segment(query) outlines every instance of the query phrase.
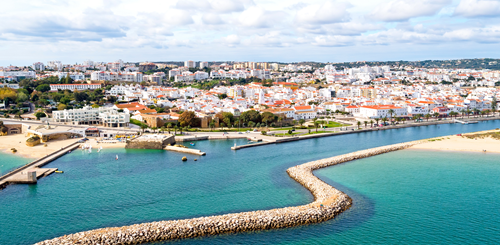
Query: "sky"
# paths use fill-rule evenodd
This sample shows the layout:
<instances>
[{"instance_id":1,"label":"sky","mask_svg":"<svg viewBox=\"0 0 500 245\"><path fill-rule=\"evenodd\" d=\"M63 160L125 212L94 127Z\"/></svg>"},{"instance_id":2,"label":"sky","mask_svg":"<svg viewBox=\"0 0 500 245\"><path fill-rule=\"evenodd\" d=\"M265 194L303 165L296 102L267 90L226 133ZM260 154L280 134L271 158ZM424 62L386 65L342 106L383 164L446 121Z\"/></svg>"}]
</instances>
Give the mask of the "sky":
<instances>
[{"instance_id":1,"label":"sky","mask_svg":"<svg viewBox=\"0 0 500 245\"><path fill-rule=\"evenodd\" d=\"M15 65L30 65L35 62L58 60L66 64L80 63L86 60L110 62L120 59L128 62L157 61L241 61L294 62L307 61L330 62L484 58L500 58L500 0L353 0L349 1L301 0L144 0L137 1L127 0L17 0L2 2L0 18L0 66Z\"/></svg>"}]
</instances>

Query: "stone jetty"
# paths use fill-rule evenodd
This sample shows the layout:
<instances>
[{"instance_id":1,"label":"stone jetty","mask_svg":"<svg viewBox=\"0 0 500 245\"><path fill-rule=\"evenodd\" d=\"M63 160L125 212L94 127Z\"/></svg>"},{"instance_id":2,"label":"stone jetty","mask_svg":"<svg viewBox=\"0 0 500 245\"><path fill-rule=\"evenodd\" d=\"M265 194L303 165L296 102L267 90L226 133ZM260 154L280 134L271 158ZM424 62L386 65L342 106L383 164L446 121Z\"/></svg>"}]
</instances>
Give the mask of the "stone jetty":
<instances>
[{"instance_id":1,"label":"stone jetty","mask_svg":"<svg viewBox=\"0 0 500 245\"><path fill-rule=\"evenodd\" d=\"M332 219L337 215L346 210L353 204L350 197L314 176L313 171L322 168L354 160L408 148L423 141L410 142L369 149L329 158L310 162L287 169L289 176L301 184L313 194L315 201L306 205L268 210L245 212L189 219L164 221L139 224L128 226L99 229L72 234L36 243L40 245L65 244L136 244L187 238L220 234L283 228L321 222Z\"/></svg>"}]
</instances>

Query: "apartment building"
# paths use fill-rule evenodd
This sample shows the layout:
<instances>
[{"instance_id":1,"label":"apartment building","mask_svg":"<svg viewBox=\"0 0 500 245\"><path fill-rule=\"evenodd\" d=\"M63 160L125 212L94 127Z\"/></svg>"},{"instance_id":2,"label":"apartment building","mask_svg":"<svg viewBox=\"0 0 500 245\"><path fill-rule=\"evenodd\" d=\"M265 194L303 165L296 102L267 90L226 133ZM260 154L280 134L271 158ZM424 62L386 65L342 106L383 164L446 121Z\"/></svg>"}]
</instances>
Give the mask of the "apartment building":
<instances>
[{"instance_id":1,"label":"apartment building","mask_svg":"<svg viewBox=\"0 0 500 245\"><path fill-rule=\"evenodd\" d=\"M113 81L134 82L142 82L143 80L143 74L140 72L131 72L127 73L111 72L97 71L91 73L91 80L96 81Z\"/></svg>"},{"instance_id":2,"label":"apartment building","mask_svg":"<svg viewBox=\"0 0 500 245\"><path fill-rule=\"evenodd\" d=\"M93 108L89 106L85 106L84 108L80 109L76 109L57 111L53 111L53 118L55 122L62 123L70 123L74 125L101 125L109 127L125 127L129 125L130 118L129 114L124 112L120 113L116 109L112 108Z\"/></svg>"},{"instance_id":3,"label":"apartment building","mask_svg":"<svg viewBox=\"0 0 500 245\"><path fill-rule=\"evenodd\" d=\"M89 90L100 89L102 85L98 83L93 83L95 84L50 84L51 91L64 90L72 90L70 91L77 90L81 91L84 90Z\"/></svg>"}]
</instances>

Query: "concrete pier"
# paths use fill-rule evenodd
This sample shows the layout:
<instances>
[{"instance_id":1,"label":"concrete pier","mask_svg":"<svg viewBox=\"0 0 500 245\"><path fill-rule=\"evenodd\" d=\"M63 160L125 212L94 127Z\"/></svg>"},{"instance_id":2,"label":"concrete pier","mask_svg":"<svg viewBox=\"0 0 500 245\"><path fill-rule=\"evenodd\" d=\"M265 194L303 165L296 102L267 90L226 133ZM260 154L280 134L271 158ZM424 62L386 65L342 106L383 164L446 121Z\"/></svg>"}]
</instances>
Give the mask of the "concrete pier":
<instances>
[{"instance_id":1,"label":"concrete pier","mask_svg":"<svg viewBox=\"0 0 500 245\"><path fill-rule=\"evenodd\" d=\"M195 149L186 148L174 146L166 146L165 149L166 150L185 153L191 154L198 155L202 156L207 154L205 152L201 152L201 150Z\"/></svg>"},{"instance_id":2,"label":"concrete pier","mask_svg":"<svg viewBox=\"0 0 500 245\"><path fill-rule=\"evenodd\" d=\"M12 183L36 183L36 181L28 180L27 172L34 171L36 172L36 178L38 179L49 175L58 170L53 168L45 169L40 168L71 151L76 149L79 147L79 143L75 140L74 142L65 147L50 154L34 161L18 168L0 177L0 189L4 188L8 185Z\"/></svg>"}]
</instances>

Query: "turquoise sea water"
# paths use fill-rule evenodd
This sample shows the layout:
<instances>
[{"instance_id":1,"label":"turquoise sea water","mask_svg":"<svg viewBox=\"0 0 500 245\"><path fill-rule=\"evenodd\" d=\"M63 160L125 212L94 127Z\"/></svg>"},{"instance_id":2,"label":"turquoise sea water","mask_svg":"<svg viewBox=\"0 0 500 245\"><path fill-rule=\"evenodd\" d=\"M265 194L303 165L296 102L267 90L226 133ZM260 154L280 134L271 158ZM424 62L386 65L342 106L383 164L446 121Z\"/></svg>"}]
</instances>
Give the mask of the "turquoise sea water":
<instances>
[{"instance_id":1,"label":"turquoise sea water","mask_svg":"<svg viewBox=\"0 0 500 245\"><path fill-rule=\"evenodd\" d=\"M2 152L0 148L0 176L5 174L14 169L18 167L28 163L32 161L33 159L24 158L14 154L10 153Z\"/></svg>"},{"instance_id":2,"label":"turquoise sea water","mask_svg":"<svg viewBox=\"0 0 500 245\"><path fill-rule=\"evenodd\" d=\"M184 154L155 150L106 149L102 152L89 154L75 151L51 163L46 167L57 167L66 172L41 179L37 185L11 185L0 193L0 244L28 244L66 234L103 227L124 225L168 219L177 219L305 204L313 200L310 193L290 178L285 171L288 167L314 160L378 146L438 136L496 128L500 127L500 121L490 121L472 125L445 125L372 132L331 137L231 151L230 147L235 144L245 144L245 140L225 141L198 141L195 147L207 152L207 156L188 156L189 162L179 161ZM428 166L439 166L443 159L453 159L458 163L466 157L451 158L451 153L438 152L413 154L412 151L401 151L324 169L316 172L321 178L349 194L355 201L355 206L334 220L321 224L274 231L229 235L180 241L175 243L245 244L250 243L267 244L271 243L330 244L342 241L359 243L371 237L366 243L396 243L402 240L394 233L373 233L373 227L383 230L396 227L410 233L412 229L404 227L400 220L409 215L407 212L412 205L421 205L427 221L420 229L432 229L435 222L446 223L449 217L437 215L457 212L448 204L443 204L444 197L433 201L442 209L428 209L420 203L397 192L398 183L387 182L390 178L389 174L405 176L422 173L402 180L415 181L401 184L412 186L416 183L429 184L426 188L437 193L448 194L453 192L442 188L448 184L437 177L431 184L424 178L434 170ZM400 173L386 168L415 160L417 155L426 157L417 161L426 164L409 164L417 168ZM484 191L478 187L467 189L469 180L457 170L456 180L468 191L465 196ZM359 171L345 172L342 179L335 175L351 165L359 166ZM498 175L499 171L491 163L492 168L480 170L485 174ZM382 176L372 185L366 185L366 176ZM474 155L476 160L481 162L493 155L479 155L460 153L465 156ZM385 164L372 169L374 175L360 171L381 162ZM390 219L378 216L387 214L387 210L392 210ZM491 178L492 186L499 185L499 179ZM407 209L391 209L396 205L406 205ZM399 198L389 200L386 191ZM404 157L391 163L392 156ZM458 222L451 221L450 230L458 229L453 225ZM455 236L451 232L448 241L463 241L451 239ZM481 181L492 176L482 174ZM444 166L440 171L444 173L449 166ZM468 203L463 203L468 207L476 208ZM496 208L493 202L488 208ZM484 165L476 164L478 170ZM119 155L119 160L115 161L115 155ZM407 191L411 198L415 194ZM375 161L358 164L368 160ZM460 168L461 164L451 167Z\"/></svg>"}]
</instances>

